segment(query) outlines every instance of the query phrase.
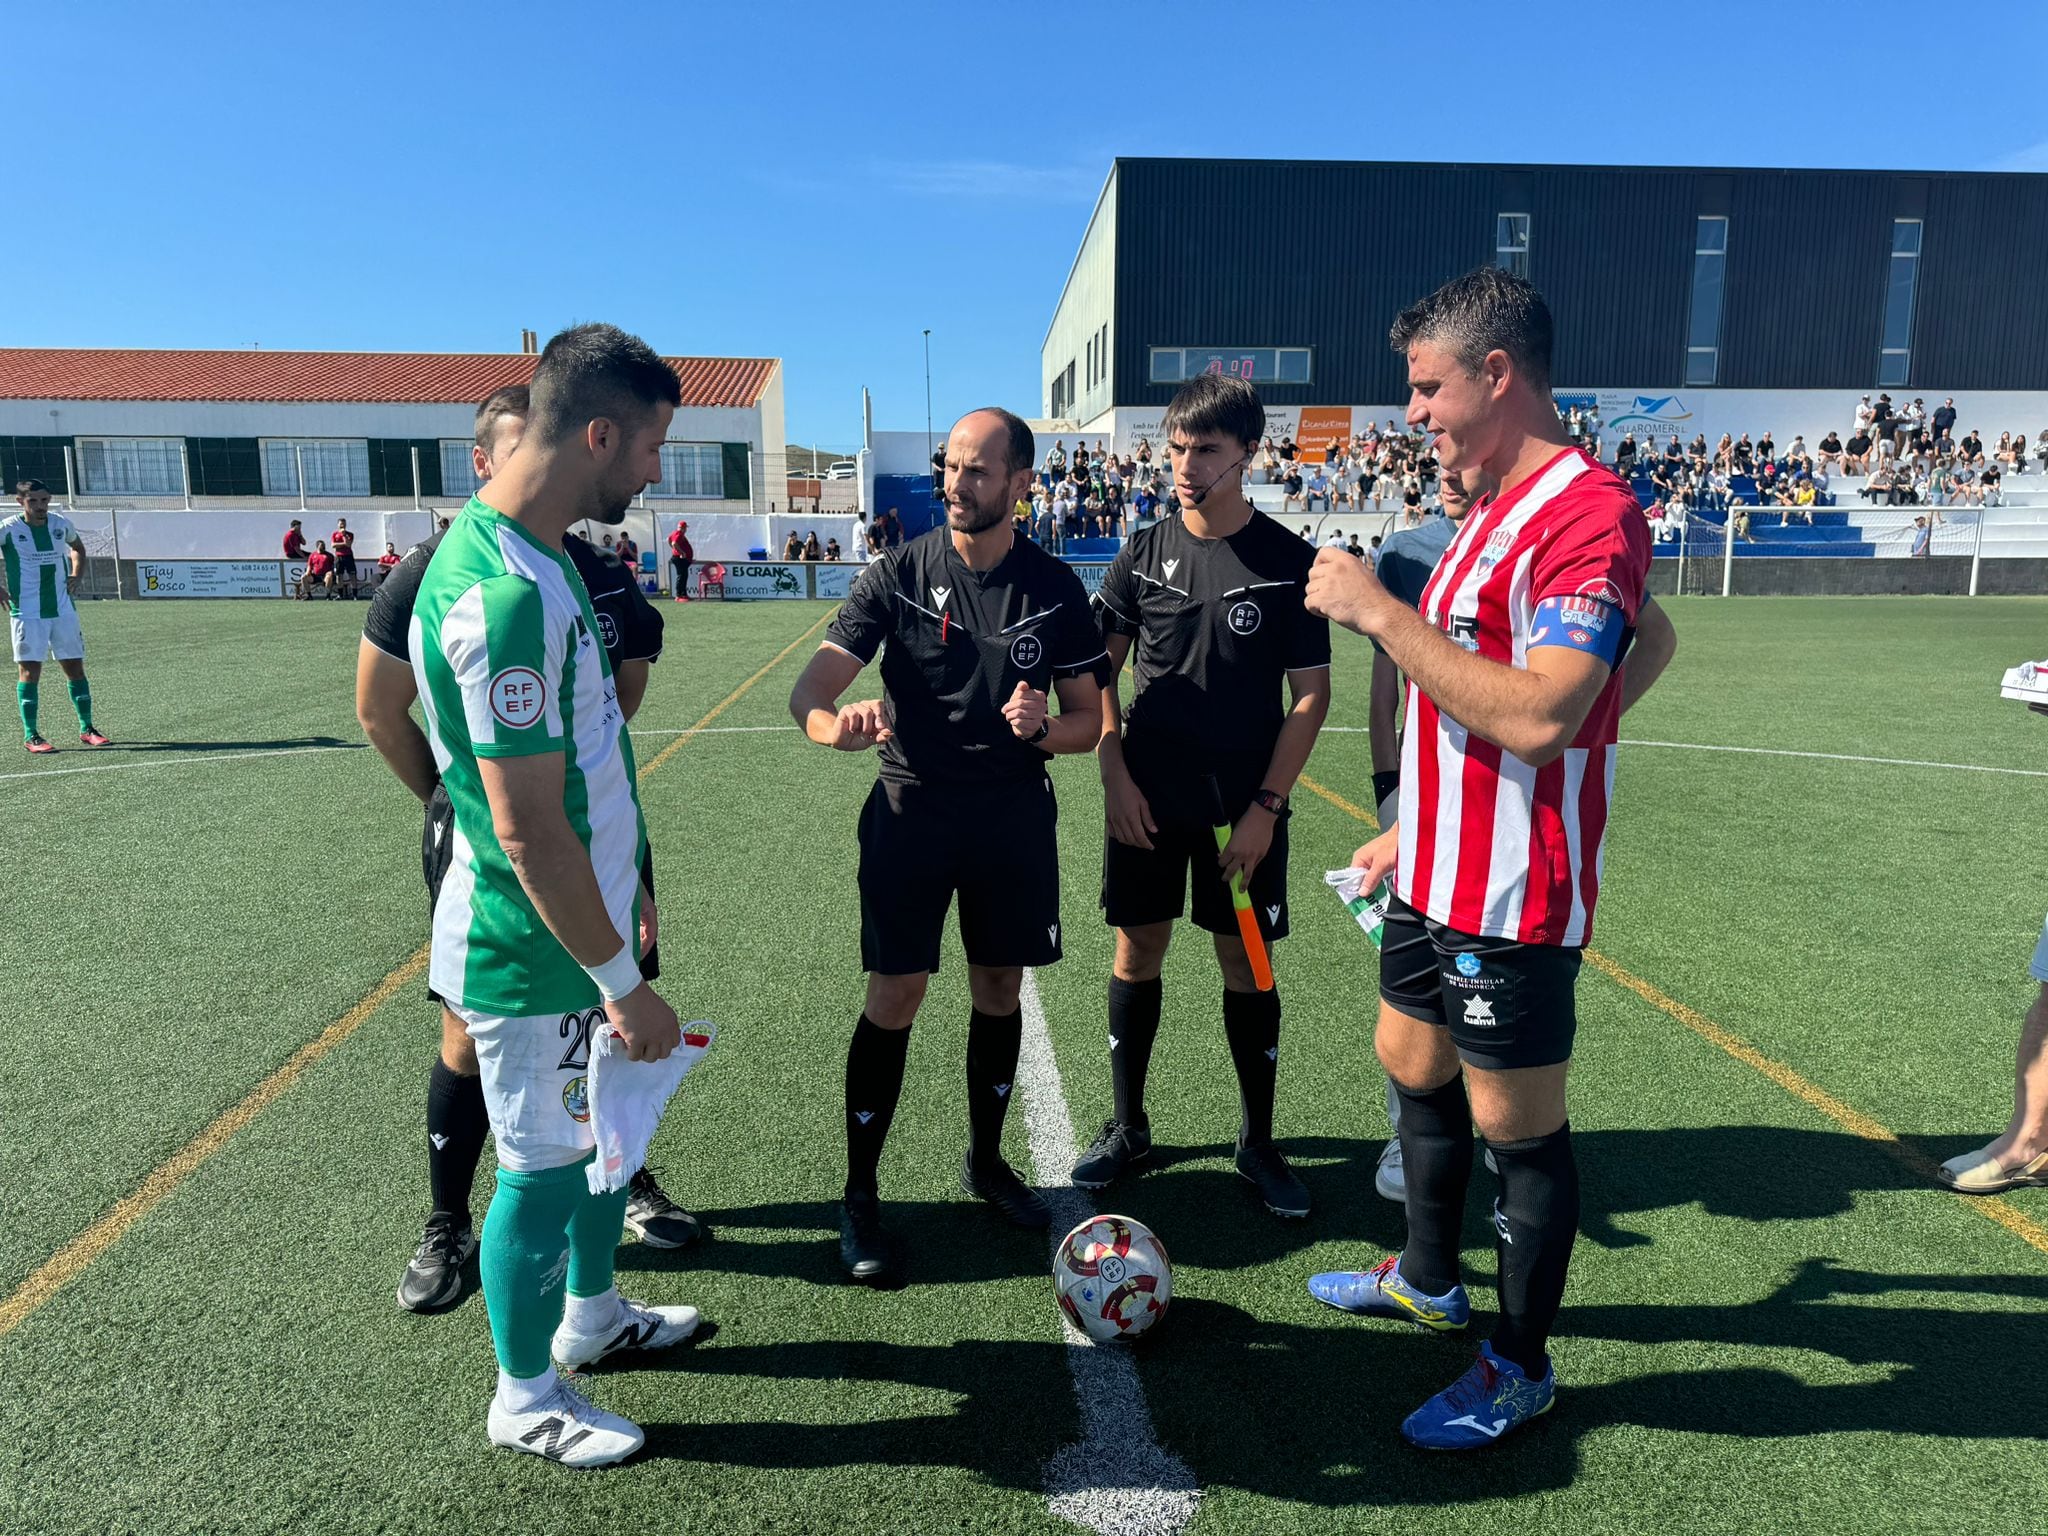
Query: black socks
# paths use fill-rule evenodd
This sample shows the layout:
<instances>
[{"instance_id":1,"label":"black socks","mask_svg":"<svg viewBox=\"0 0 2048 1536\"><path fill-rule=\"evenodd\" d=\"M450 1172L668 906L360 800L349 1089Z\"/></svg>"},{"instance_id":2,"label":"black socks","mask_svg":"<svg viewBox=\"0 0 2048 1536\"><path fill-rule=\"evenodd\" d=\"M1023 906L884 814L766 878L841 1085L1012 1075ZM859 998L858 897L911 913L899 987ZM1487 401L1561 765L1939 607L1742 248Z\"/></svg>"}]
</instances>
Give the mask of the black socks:
<instances>
[{"instance_id":1,"label":"black socks","mask_svg":"<svg viewBox=\"0 0 2048 1536\"><path fill-rule=\"evenodd\" d=\"M992 1169L1001 1159L1001 1142L1005 1116L1012 1095L1021 1046L1022 1019L1020 1010L1004 1015L989 1015L976 1008L971 1011L966 1056L971 1159L978 1172Z\"/></svg>"},{"instance_id":2,"label":"black socks","mask_svg":"<svg viewBox=\"0 0 2048 1536\"><path fill-rule=\"evenodd\" d=\"M1539 1381L1547 1369L1546 1345L1559 1310L1580 1216L1580 1187L1568 1124L1547 1136L1521 1141L1489 1144L1498 1167L1502 1190L1493 1210L1499 1260L1500 1319L1491 1342L1496 1353ZM1414 1173L1409 1171L1412 1203Z\"/></svg>"},{"instance_id":3,"label":"black socks","mask_svg":"<svg viewBox=\"0 0 2048 1536\"><path fill-rule=\"evenodd\" d=\"M848 1158L847 1190L875 1192L879 1158L901 1094L910 1029L885 1030L861 1015L848 1050L845 1085Z\"/></svg>"},{"instance_id":4,"label":"black socks","mask_svg":"<svg viewBox=\"0 0 2048 1536\"><path fill-rule=\"evenodd\" d=\"M1269 1142L1272 1138L1281 1008L1278 992L1238 992L1226 989L1222 1002L1226 1036L1240 1086L1242 1121L1241 1134L1247 1145Z\"/></svg>"},{"instance_id":5,"label":"black socks","mask_svg":"<svg viewBox=\"0 0 2048 1536\"><path fill-rule=\"evenodd\" d=\"M1408 1236L1399 1264L1402 1279L1429 1295L1444 1295L1459 1283L1462 1215L1474 1156L1471 1114L1462 1075L1435 1089L1419 1092L1395 1083L1401 1102L1399 1129L1405 1183Z\"/></svg>"},{"instance_id":6,"label":"black socks","mask_svg":"<svg viewBox=\"0 0 2048 1536\"><path fill-rule=\"evenodd\" d=\"M1112 976L1108 984L1108 1031L1113 1083L1115 1119L1127 1125L1145 1126L1144 1093L1150 1058L1160 1025L1163 991L1161 978L1145 981L1128 981Z\"/></svg>"},{"instance_id":7,"label":"black socks","mask_svg":"<svg viewBox=\"0 0 2048 1536\"><path fill-rule=\"evenodd\" d=\"M430 1187L434 1213L454 1218L459 1225L468 1226L474 1177L489 1128L486 1106L479 1076L458 1074L437 1057L431 1071L427 1110Z\"/></svg>"}]
</instances>

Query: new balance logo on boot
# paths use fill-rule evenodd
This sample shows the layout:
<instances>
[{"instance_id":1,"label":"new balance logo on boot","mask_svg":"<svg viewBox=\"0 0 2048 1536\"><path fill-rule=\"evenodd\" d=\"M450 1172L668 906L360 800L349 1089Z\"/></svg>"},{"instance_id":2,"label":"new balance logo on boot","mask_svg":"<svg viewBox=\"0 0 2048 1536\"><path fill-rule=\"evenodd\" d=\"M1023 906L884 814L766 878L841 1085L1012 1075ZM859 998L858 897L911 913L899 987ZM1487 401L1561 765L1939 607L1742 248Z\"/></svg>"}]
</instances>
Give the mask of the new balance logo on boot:
<instances>
[{"instance_id":1,"label":"new balance logo on boot","mask_svg":"<svg viewBox=\"0 0 2048 1536\"><path fill-rule=\"evenodd\" d=\"M568 1426L561 1416L552 1416L519 1437L522 1444L532 1448L548 1459L559 1460L568 1452L588 1438L591 1432L588 1428L580 1430L563 1440L562 1432ZM545 1444L535 1444L544 1438Z\"/></svg>"}]
</instances>

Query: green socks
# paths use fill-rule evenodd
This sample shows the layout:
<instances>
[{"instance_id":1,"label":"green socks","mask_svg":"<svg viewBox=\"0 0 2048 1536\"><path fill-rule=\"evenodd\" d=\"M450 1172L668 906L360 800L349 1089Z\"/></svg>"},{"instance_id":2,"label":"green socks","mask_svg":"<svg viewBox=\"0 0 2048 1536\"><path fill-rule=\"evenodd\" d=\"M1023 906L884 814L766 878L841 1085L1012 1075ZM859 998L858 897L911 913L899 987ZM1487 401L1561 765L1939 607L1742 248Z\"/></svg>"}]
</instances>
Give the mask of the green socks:
<instances>
[{"instance_id":1,"label":"green socks","mask_svg":"<svg viewBox=\"0 0 2048 1536\"><path fill-rule=\"evenodd\" d=\"M93 729L91 695L88 681L82 677L68 681L68 692L79 722L81 732L89 732Z\"/></svg>"},{"instance_id":2,"label":"green socks","mask_svg":"<svg viewBox=\"0 0 2048 1536\"><path fill-rule=\"evenodd\" d=\"M24 740L30 740L38 735L39 684L27 682L18 682L17 687L18 708L24 732Z\"/></svg>"},{"instance_id":3,"label":"green socks","mask_svg":"<svg viewBox=\"0 0 2048 1536\"><path fill-rule=\"evenodd\" d=\"M534 1378L551 1369L551 1336L563 1318L565 1294L599 1295L612 1287L615 1251L622 1233L627 1190L596 1197L589 1193L585 1173L590 1157L567 1167L525 1171L499 1169L496 1192L486 1214L480 1240L480 1270L495 1352L501 1369L513 1378Z\"/></svg>"}]
</instances>

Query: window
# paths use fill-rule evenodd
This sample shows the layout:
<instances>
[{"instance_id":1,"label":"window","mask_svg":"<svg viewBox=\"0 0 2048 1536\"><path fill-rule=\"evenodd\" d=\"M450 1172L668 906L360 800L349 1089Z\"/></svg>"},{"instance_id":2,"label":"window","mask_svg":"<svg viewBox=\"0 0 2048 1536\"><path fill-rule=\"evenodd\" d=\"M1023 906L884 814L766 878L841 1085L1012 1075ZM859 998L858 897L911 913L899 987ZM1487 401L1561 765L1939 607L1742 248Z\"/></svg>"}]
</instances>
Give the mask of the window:
<instances>
[{"instance_id":1,"label":"window","mask_svg":"<svg viewBox=\"0 0 2048 1536\"><path fill-rule=\"evenodd\" d=\"M1155 384L1175 384L1208 372L1239 377L1258 384L1308 384L1313 382L1312 350L1304 347L1154 347L1149 348L1148 381Z\"/></svg>"},{"instance_id":2,"label":"window","mask_svg":"<svg viewBox=\"0 0 2048 1536\"><path fill-rule=\"evenodd\" d=\"M1084 345L1084 354L1086 371L1085 375L1086 387L1092 390L1095 382L1095 343L1092 335Z\"/></svg>"},{"instance_id":3,"label":"window","mask_svg":"<svg viewBox=\"0 0 2048 1536\"><path fill-rule=\"evenodd\" d=\"M268 496L299 496L298 466L302 461L306 479L305 496L368 496L370 491L368 444L366 440L291 440L267 439L262 441L263 493Z\"/></svg>"},{"instance_id":4,"label":"window","mask_svg":"<svg viewBox=\"0 0 2048 1536\"><path fill-rule=\"evenodd\" d=\"M1903 386L1909 383L1911 335L1916 284L1923 229L1921 219L1898 219L1893 222L1892 243L1883 314L1878 380L1879 386Z\"/></svg>"},{"instance_id":5,"label":"window","mask_svg":"<svg viewBox=\"0 0 2048 1536\"><path fill-rule=\"evenodd\" d=\"M179 496L186 492L181 438L89 438L79 440L79 466L82 493L97 496L133 495L144 496Z\"/></svg>"},{"instance_id":6,"label":"window","mask_svg":"<svg viewBox=\"0 0 2048 1536\"><path fill-rule=\"evenodd\" d=\"M441 482L444 496L467 497L475 494L484 482L476 475L472 453L474 444L472 439L440 440Z\"/></svg>"},{"instance_id":7,"label":"window","mask_svg":"<svg viewBox=\"0 0 2048 1536\"><path fill-rule=\"evenodd\" d=\"M1530 215L1526 213L1499 213L1496 222L1496 265L1525 280L1529 275Z\"/></svg>"},{"instance_id":8,"label":"window","mask_svg":"<svg viewBox=\"0 0 2048 1536\"><path fill-rule=\"evenodd\" d=\"M657 485L649 487L646 494L654 498L723 499L724 491L721 449L717 443L684 443L670 442L663 445L661 452L662 481Z\"/></svg>"},{"instance_id":9,"label":"window","mask_svg":"<svg viewBox=\"0 0 2048 1536\"><path fill-rule=\"evenodd\" d=\"M1696 239L1684 380L1687 386L1712 386L1718 381L1718 338L1724 298L1728 219L1721 216L1701 216L1696 221Z\"/></svg>"},{"instance_id":10,"label":"window","mask_svg":"<svg viewBox=\"0 0 2048 1536\"><path fill-rule=\"evenodd\" d=\"M1107 359L1108 326L1105 321L1099 329L1096 345L1097 373L1098 382L1106 382L1108 373Z\"/></svg>"}]
</instances>

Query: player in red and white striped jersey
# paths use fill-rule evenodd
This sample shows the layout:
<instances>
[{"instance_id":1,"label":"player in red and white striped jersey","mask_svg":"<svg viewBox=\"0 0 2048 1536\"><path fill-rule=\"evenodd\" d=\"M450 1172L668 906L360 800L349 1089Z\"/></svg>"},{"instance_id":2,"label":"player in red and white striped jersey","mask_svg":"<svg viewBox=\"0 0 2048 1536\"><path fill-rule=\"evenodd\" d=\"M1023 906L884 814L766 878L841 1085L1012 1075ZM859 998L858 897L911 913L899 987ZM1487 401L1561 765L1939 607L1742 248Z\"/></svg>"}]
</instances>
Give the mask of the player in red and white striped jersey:
<instances>
[{"instance_id":1,"label":"player in red and white striped jersey","mask_svg":"<svg viewBox=\"0 0 2048 1536\"><path fill-rule=\"evenodd\" d=\"M1311 1292L1336 1306L1454 1329L1470 1315L1459 1275L1459 1234L1477 1124L1499 1168L1500 1322L1468 1376L1410 1416L1402 1431L1415 1443L1448 1450L1486 1445L1550 1407L1555 1387L1546 1345L1561 1300L1580 1204L1564 1091L1576 1028L1575 983L1595 908L1623 693L1621 665L1643 602L1651 552L1647 526L1627 485L1571 444L1550 397L1551 314L1527 280L1485 267L1452 282L1398 317L1391 340L1409 363L1409 424L1426 428L1445 472L1478 472L1500 489L1468 514L1412 611L1389 594L1365 564L1325 550L1310 576L1308 607L1373 639L1409 679L1398 823L1358 852L1369 883L1391 873L1397 893L1384 930L1378 1052L1399 1093L1410 1241L1400 1256L1371 1273L1316 1276Z\"/></svg>"}]
</instances>

